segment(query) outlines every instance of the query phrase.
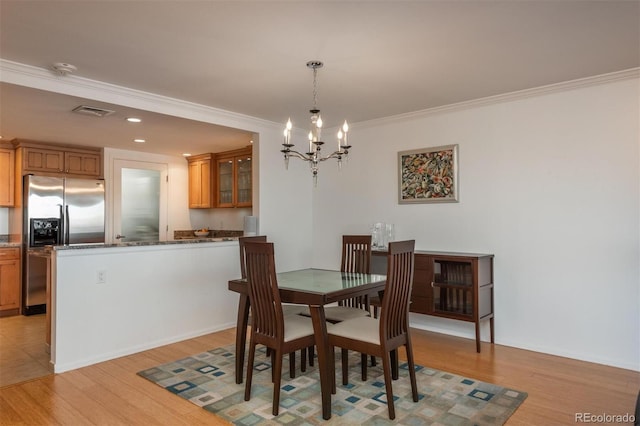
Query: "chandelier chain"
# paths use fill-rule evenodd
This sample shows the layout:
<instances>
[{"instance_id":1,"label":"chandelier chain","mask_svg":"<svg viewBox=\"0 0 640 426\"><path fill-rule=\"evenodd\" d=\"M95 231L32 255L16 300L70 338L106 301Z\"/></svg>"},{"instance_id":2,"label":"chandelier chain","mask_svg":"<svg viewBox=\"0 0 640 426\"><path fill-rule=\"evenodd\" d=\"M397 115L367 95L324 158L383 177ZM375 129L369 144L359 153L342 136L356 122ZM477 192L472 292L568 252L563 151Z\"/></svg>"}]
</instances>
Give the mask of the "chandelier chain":
<instances>
[{"instance_id":1,"label":"chandelier chain","mask_svg":"<svg viewBox=\"0 0 640 426\"><path fill-rule=\"evenodd\" d=\"M313 70L313 109L316 110L317 108L317 67L314 67Z\"/></svg>"}]
</instances>

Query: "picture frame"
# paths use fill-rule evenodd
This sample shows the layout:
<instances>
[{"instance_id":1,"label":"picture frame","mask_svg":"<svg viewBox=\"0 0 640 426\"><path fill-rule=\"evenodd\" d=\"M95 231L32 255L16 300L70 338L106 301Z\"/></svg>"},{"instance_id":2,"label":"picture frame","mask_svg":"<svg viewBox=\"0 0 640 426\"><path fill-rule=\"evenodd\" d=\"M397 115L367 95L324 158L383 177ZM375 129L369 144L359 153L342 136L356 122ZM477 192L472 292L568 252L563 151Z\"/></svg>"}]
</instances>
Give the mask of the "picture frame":
<instances>
[{"instance_id":1,"label":"picture frame","mask_svg":"<svg viewBox=\"0 0 640 426\"><path fill-rule=\"evenodd\" d=\"M458 144L418 149L398 152L398 204L458 202Z\"/></svg>"}]
</instances>

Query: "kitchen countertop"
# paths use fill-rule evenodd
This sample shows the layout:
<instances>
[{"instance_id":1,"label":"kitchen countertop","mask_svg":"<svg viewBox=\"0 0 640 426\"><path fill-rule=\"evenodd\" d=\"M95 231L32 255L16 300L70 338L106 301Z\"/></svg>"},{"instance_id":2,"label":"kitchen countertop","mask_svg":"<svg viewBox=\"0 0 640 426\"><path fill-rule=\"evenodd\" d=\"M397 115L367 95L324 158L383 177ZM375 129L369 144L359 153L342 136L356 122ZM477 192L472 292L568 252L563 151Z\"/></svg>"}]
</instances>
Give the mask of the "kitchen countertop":
<instances>
[{"instance_id":1,"label":"kitchen countertop","mask_svg":"<svg viewBox=\"0 0 640 426\"><path fill-rule=\"evenodd\" d=\"M21 247L21 243L13 242L0 242L0 248L8 248Z\"/></svg>"},{"instance_id":2,"label":"kitchen countertop","mask_svg":"<svg viewBox=\"0 0 640 426\"><path fill-rule=\"evenodd\" d=\"M6 248L21 247L21 242L20 244L19 239L17 236L8 234L0 234L0 248Z\"/></svg>"},{"instance_id":3,"label":"kitchen countertop","mask_svg":"<svg viewBox=\"0 0 640 426\"><path fill-rule=\"evenodd\" d=\"M73 250L99 248L120 247L153 246L160 245L196 244L201 243L224 242L237 241L238 237L227 237L223 238L196 238L165 241L146 241L126 242L111 244L83 244L68 246L52 246L46 247L57 251L64 250Z\"/></svg>"}]
</instances>

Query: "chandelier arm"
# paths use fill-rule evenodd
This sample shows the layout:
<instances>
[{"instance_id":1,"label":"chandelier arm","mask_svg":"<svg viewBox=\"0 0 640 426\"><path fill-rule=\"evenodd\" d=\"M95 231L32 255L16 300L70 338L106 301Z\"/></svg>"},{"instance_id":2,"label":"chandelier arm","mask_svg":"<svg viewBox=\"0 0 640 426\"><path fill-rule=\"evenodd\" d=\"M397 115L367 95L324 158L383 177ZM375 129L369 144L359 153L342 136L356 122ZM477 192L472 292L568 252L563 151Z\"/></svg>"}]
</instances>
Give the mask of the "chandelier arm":
<instances>
[{"instance_id":1,"label":"chandelier arm","mask_svg":"<svg viewBox=\"0 0 640 426\"><path fill-rule=\"evenodd\" d=\"M313 161L313 158L307 155L294 150L289 150L288 152L287 150L287 155L293 156L306 161Z\"/></svg>"},{"instance_id":2,"label":"chandelier arm","mask_svg":"<svg viewBox=\"0 0 640 426\"><path fill-rule=\"evenodd\" d=\"M342 159L342 158L347 156L348 155L348 151L335 151L328 155L328 156L317 159L321 162L330 159Z\"/></svg>"}]
</instances>

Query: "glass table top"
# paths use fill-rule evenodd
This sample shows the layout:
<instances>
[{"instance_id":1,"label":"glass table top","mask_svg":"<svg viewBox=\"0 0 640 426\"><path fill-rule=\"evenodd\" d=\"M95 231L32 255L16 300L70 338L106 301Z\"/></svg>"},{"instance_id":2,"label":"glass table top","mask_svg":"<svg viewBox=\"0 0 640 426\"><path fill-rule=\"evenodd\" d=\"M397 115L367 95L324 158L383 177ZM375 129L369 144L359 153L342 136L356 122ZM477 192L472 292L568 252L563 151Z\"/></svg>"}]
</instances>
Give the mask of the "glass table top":
<instances>
[{"instance_id":1,"label":"glass table top","mask_svg":"<svg viewBox=\"0 0 640 426\"><path fill-rule=\"evenodd\" d=\"M307 291L321 293L328 293L372 283L382 282L386 280L386 275L352 273L337 271L317 269L307 269L287 272L277 274L278 284L278 288L283 288Z\"/></svg>"}]
</instances>

